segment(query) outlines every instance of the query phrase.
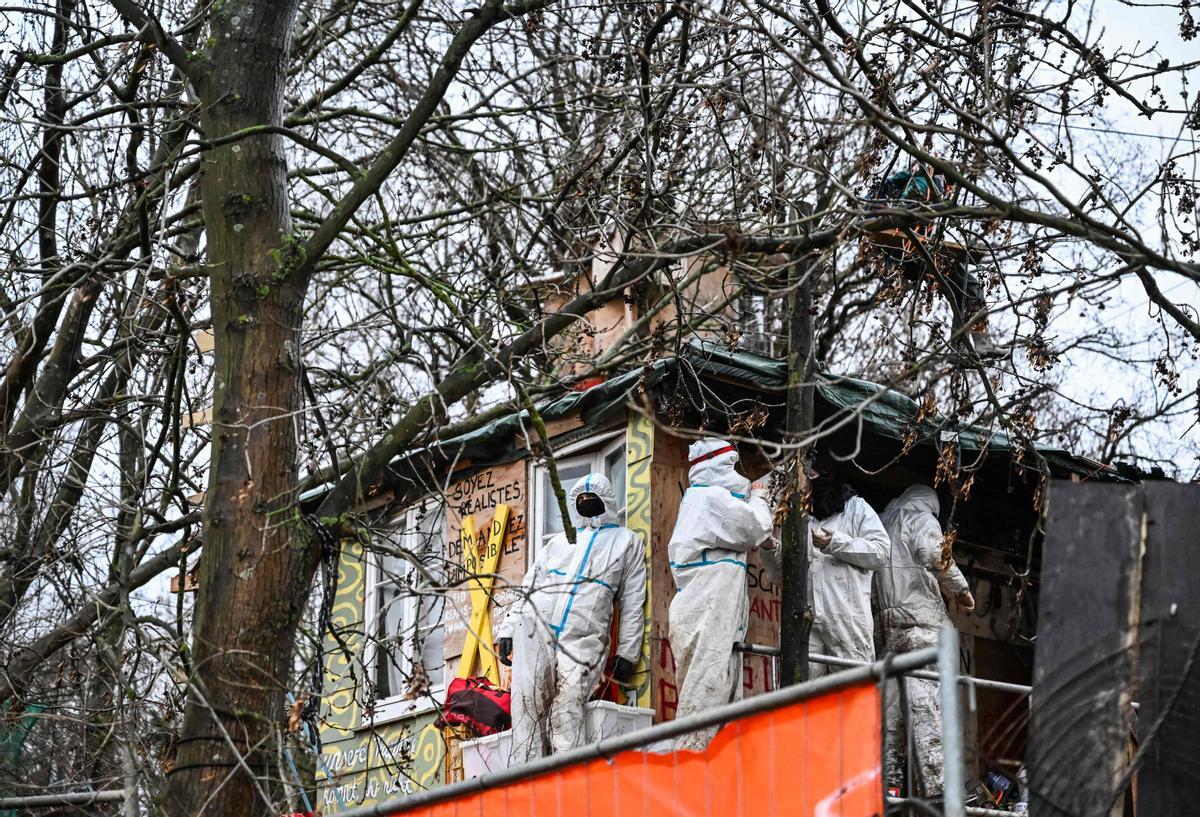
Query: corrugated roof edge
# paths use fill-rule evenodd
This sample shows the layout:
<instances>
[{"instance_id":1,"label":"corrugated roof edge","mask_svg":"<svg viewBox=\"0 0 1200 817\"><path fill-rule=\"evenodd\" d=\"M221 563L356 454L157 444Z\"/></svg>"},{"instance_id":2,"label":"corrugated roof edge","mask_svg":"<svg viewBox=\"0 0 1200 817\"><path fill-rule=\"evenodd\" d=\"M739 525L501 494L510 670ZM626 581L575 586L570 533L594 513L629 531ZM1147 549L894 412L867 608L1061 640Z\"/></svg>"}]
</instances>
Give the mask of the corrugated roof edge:
<instances>
[{"instance_id":1,"label":"corrugated roof edge","mask_svg":"<svg viewBox=\"0 0 1200 817\"><path fill-rule=\"evenodd\" d=\"M821 371L817 388L818 396L836 411L861 411L864 423L877 433L899 440L905 439L920 408L912 398L882 384ZM691 359L726 376L737 377L741 371L743 381L782 390L786 383L787 369L784 362L713 342L693 339L684 352ZM980 451L1014 452L1016 447L1007 433L971 425L957 426L942 418L922 421L916 428L921 439L935 440L943 430L957 432L960 445L966 449ZM1129 479L1112 467L1058 447L1038 445L1036 450L1047 460L1052 472L1081 474L1089 477L1125 481Z\"/></svg>"},{"instance_id":2,"label":"corrugated roof edge","mask_svg":"<svg viewBox=\"0 0 1200 817\"><path fill-rule=\"evenodd\" d=\"M624 403L629 393L641 382L648 386L655 386L675 364L674 358L663 358L639 369L626 372L582 391L572 391L539 405L538 412L544 420L552 420L567 416L576 409L580 410L585 425L602 420L613 408ZM469 450L476 446L497 450L490 443L502 440L505 444L499 450L512 448L507 443L529 419L529 412L522 410L495 420L475 430L454 438L430 444L405 456L406 458L426 453L437 453L452 456L470 456Z\"/></svg>"},{"instance_id":3,"label":"corrugated roof edge","mask_svg":"<svg viewBox=\"0 0 1200 817\"><path fill-rule=\"evenodd\" d=\"M628 396L637 386L656 387L684 359L698 373L720 376L781 392L786 382L786 363L713 342L693 339L681 349L680 357L665 357L642 367L621 374L585 390L569 392L540 404L539 411L545 421L561 418L579 409L585 426L598 424L626 402ZM860 411L865 424L876 433L898 440L906 439L920 407L912 398L881 384L850 377L821 373L817 389L819 399L835 411ZM393 472L402 471L421 457L432 455L443 462L461 458L471 459L478 464L507 462L522 456L522 450L512 442L528 419L528 411L507 415L465 434L426 445L392 462ZM958 432L960 445L969 450L1014 454L1015 449L1007 433L971 426L954 427L945 420L923 420L916 428L921 441L935 441L944 429ZM1057 447L1039 445L1038 449L1055 475L1070 474L1108 480L1137 481L1117 469Z\"/></svg>"}]
</instances>

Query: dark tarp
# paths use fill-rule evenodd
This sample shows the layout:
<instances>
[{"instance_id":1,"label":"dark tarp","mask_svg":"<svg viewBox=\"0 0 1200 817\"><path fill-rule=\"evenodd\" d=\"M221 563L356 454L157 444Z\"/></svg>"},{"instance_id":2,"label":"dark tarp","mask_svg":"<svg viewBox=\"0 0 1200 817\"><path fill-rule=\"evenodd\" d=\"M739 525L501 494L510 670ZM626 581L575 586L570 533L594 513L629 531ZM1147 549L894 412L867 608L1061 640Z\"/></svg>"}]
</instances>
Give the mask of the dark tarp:
<instances>
[{"instance_id":1,"label":"dark tarp","mask_svg":"<svg viewBox=\"0 0 1200 817\"><path fill-rule=\"evenodd\" d=\"M653 394L662 384L677 384L672 375L684 369L699 378L731 381L747 389L762 391L782 400L787 374L785 362L696 339L685 346L678 357L663 358L582 391L572 391L539 405L539 412L546 422L580 411L584 429L598 429L623 412L632 394L641 388ZM911 440L915 431L915 442L929 444L956 432L962 449L1023 458L1027 466L1035 467L1032 453L1021 450L1006 433L972 426L958 426L937 416L914 424L921 408L908 396L882 385L858 379L822 374L817 385L818 413L835 420L858 414L866 430L897 441ZM403 480L419 459L428 473L456 459L469 459L474 467L511 461L525 455L517 440L524 427L528 428L528 412L506 415L464 435L435 443L393 464L391 478ZM1074 474L1093 479L1136 479L1131 475L1056 447L1037 447L1055 477Z\"/></svg>"},{"instance_id":2,"label":"dark tarp","mask_svg":"<svg viewBox=\"0 0 1200 817\"><path fill-rule=\"evenodd\" d=\"M826 416L843 418L859 414L864 427L878 435L901 441L906 440L915 430L918 442L933 442L951 433L956 434L962 449L1014 456L1019 448L1005 432L970 426L960 426L941 417L933 417L914 424L920 412L920 405L908 396L880 384L853 378L821 373L816 387L818 404L823 402ZM781 397L786 384L787 370L785 362L734 349L710 342L692 341L682 355L701 376L708 374L762 387ZM1037 452L1045 458L1052 473L1057 476L1072 474L1103 479L1120 479L1116 470L1100 463L1053 446L1037 446ZM1022 452L1030 466L1034 457L1028 452Z\"/></svg>"}]
</instances>

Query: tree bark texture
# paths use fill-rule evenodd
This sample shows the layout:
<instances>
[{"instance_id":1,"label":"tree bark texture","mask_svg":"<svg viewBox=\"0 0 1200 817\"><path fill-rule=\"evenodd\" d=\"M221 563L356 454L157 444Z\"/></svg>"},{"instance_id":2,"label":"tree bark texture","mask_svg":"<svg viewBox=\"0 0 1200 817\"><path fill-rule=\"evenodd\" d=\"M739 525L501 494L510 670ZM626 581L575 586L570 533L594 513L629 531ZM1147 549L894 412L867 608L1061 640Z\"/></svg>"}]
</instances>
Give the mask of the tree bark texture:
<instances>
[{"instance_id":1,"label":"tree bark texture","mask_svg":"<svg viewBox=\"0 0 1200 817\"><path fill-rule=\"evenodd\" d=\"M808 450L796 450L795 455L795 476L785 495L787 510L782 524L781 539L782 600L780 648L780 679L784 686L808 679L808 635L810 627L808 604L808 561L807 538L808 516L806 509ZM786 319L788 335L788 379L786 399L785 442L795 445L812 430L814 400L812 380L813 370L813 263L806 259L797 257L789 266Z\"/></svg>"},{"instance_id":2,"label":"tree bark texture","mask_svg":"<svg viewBox=\"0 0 1200 817\"><path fill-rule=\"evenodd\" d=\"M224 142L204 154L201 181L215 342L214 420L209 481L204 510L204 537L190 661L189 694L166 805L170 815L271 815L271 794L263 782L274 754L274 728L283 718L294 636L318 556L299 519L293 495L297 481L298 414L302 409L300 335L306 280L294 276L285 151L279 135L259 135ZM252 126L279 125L296 0L243 0L214 8L207 71L200 84L204 138L218 140Z\"/></svg>"}]
</instances>

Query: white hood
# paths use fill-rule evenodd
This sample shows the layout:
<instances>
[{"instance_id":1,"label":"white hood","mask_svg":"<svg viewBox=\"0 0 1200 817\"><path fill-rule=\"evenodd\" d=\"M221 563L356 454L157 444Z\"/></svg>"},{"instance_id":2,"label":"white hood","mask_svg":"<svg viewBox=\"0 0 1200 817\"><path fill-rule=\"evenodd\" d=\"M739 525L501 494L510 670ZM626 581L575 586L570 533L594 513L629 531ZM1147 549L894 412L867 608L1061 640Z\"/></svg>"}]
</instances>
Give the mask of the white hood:
<instances>
[{"instance_id":1,"label":"white hood","mask_svg":"<svg viewBox=\"0 0 1200 817\"><path fill-rule=\"evenodd\" d=\"M881 517L891 541L890 557L886 566L876 574L876 587L884 630L893 631L915 627L936 629L951 624L941 596L942 591L952 599L968 589L966 581L952 559L947 562L943 559L944 537L938 518L940 506L935 490L927 485L917 484L911 486L889 504Z\"/></svg>"},{"instance_id":2,"label":"white hood","mask_svg":"<svg viewBox=\"0 0 1200 817\"><path fill-rule=\"evenodd\" d=\"M909 487L898 497L889 502L882 515L905 511L929 513L935 517L939 517L940 503L936 491L927 485L915 484Z\"/></svg>"},{"instance_id":3,"label":"white hood","mask_svg":"<svg viewBox=\"0 0 1200 817\"><path fill-rule=\"evenodd\" d=\"M751 481L736 471L734 467L739 459L739 455L728 441L716 438L706 438L690 444L688 451L689 469L689 483L694 486L711 486L724 488L744 499L748 497ZM717 451L723 452L712 456Z\"/></svg>"},{"instance_id":4,"label":"white hood","mask_svg":"<svg viewBox=\"0 0 1200 817\"><path fill-rule=\"evenodd\" d=\"M606 524L615 524L619 522L619 511L614 490L609 479L601 473L591 473L578 480L572 488L568 498L568 507L572 523L577 527L588 527L597 528ZM605 511L601 516L586 518L580 517L576 508L577 497L583 493L594 493L604 502Z\"/></svg>"}]
</instances>

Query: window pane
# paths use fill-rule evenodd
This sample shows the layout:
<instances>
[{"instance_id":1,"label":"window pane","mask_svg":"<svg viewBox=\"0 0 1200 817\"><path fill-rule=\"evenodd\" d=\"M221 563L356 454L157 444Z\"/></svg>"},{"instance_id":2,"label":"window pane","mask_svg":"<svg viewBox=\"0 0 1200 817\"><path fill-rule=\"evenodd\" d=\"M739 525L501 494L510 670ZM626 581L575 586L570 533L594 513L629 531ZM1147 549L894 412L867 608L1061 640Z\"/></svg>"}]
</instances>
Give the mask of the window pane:
<instances>
[{"instance_id":1,"label":"window pane","mask_svg":"<svg viewBox=\"0 0 1200 817\"><path fill-rule=\"evenodd\" d=\"M385 545L406 550L411 556L383 554L380 558L380 573L376 599L378 613L376 617L377 658L374 674L377 699L383 699L422 694L427 690L438 690L444 677L442 616L444 590L441 584L446 574L444 516L442 502L430 502L398 518L395 527L385 541ZM419 654L424 672L416 671L415 659Z\"/></svg>"},{"instance_id":2,"label":"window pane","mask_svg":"<svg viewBox=\"0 0 1200 817\"><path fill-rule=\"evenodd\" d=\"M418 690L440 690L444 675L442 615L444 606L444 591L441 584L446 574L446 551L444 517L444 505L440 502L432 502L415 512L410 548L416 554L428 577L414 570L412 585L414 598L413 609L416 631L414 635L414 652L420 655L426 682L415 685Z\"/></svg>"},{"instance_id":3,"label":"window pane","mask_svg":"<svg viewBox=\"0 0 1200 817\"><path fill-rule=\"evenodd\" d=\"M446 551L445 544L444 511L442 502L428 504L418 511L410 518L411 530L405 534L404 546L416 556L425 570L438 582L442 581L446 574L445 555ZM428 581L423 577L419 577L421 582Z\"/></svg>"},{"instance_id":4,"label":"window pane","mask_svg":"<svg viewBox=\"0 0 1200 817\"><path fill-rule=\"evenodd\" d=\"M444 656L444 644L443 619L445 604L444 594L440 591L420 596L420 625L419 634L421 657L430 689L441 689L446 676L446 670Z\"/></svg>"},{"instance_id":5,"label":"window pane","mask_svg":"<svg viewBox=\"0 0 1200 817\"><path fill-rule=\"evenodd\" d=\"M379 554L379 573L375 581L379 583L400 581L405 578L412 567L408 560L394 551L398 547L406 547L402 537L390 536L383 539L379 548L388 552Z\"/></svg>"},{"instance_id":6,"label":"window pane","mask_svg":"<svg viewBox=\"0 0 1200 817\"><path fill-rule=\"evenodd\" d=\"M391 582L377 588L378 610L375 635L377 642L375 675L376 697L382 699L401 694L407 688L410 677L411 662L407 658L403 645L412 641L411 624L405 620L406 600L399 585Z\"/></svg>"},{"instance_id":7,"label":"window pane","mask_svg":"<svg viewBox=\"0 0 1200 817\"><path fill-rule=\"evenodd\" d=\"M539 541L543 541L546 537L564 530L563 523L557 499L554 493L548 469L543 469L540 483L541 499L543 510ZM564 490L569 497L570 491L574 484L590 472L589 463L583 462L570 465L559 465L558 474Z\"/></svg>"},{"instance_id":8,"label":"window pane","mask_svg":"<svg viewBox=\"0 0 1200 817\"><path fill-rule=\"evenodd\" d=\"M605 473L612 484L617 501L617 506L623 524L625 516L624 512L626 501L626 467L625 446L622 441L622 444L609 453L605 458Z\"/></svg>"}]
</instances>

